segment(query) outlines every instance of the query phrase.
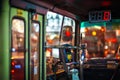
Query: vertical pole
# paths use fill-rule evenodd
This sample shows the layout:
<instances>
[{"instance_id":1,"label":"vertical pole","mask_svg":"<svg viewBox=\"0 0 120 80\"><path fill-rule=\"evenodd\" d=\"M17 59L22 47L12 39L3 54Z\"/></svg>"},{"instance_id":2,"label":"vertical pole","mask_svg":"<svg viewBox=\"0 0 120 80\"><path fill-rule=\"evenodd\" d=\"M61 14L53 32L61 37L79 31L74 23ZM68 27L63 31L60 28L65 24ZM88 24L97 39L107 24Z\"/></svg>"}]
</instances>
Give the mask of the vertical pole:
<instances>
[{"instance_id":1,"label":"vertical pole","mask_svg":"<svg viewBox=\"0 0 120 80\"><path fill-rule=\"evenodd\" d=\"M30 31L31 19L31 12L28 12L28 55L29 53L28 58L28 66L29 64L28 69L28 80L31 80L31 77L30 72L31 74L30 69Z\"/></svg>"},{"instance_id":2,"label":"vertical pole","mask_svg":"<svg viewBox=\"0 0 120 80\"><path fill-rule=\"evenodd\" d=\"M84 78L83 78L83 61L80 59L80 80L84 80ZM81 58L81 57L80 57Z\"/></svg>"},{"instance_id":3,"label":"vertical pole","mask_svg":"<svg viewBox=\"0 0 120 80\"><path fill-rule=\"evenodd\" d=\"M80 80L84 80L83 69L83 65L85 58L85 53L86 45L85 44L81 44L81 48L80 59Z\"/></svg>"}]
</instances>

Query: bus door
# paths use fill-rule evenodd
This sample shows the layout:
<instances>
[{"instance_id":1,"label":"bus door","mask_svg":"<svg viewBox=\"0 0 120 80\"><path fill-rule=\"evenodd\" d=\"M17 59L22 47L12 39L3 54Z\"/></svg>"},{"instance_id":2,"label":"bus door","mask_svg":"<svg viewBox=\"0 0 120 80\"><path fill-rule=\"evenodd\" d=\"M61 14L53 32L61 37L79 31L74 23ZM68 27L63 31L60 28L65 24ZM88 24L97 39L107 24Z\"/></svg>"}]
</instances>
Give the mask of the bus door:
<instances>
[{"instance_id":1,"label":"bus door","mask_svg":"<svg viewBox=\"0 0 120 80\"><path fill-rule=\"evenodd\" d=\"M40 76L40 57L39 59L40 55L40 21L42 18L43 17L37 14L32 14L34 13L30 12L23 10L15 8L11 8L11 15L10 13L11 19L10 18L11 24L11 48L10 57L11 61L10 68L10 76L11 80L39 80Z\"/></svg>"},{"instance_id":2,"label":"bus door","mask_svg":"<svg viewBox=\"0 0 120 80\"><path fill-rule=\"evenodd\" d=\"M40 54L40 22L38 20L39 15L37 14L35 14L31 16L33 17L33 18L31 22L30 31L30 76L31 76L30 80L39 80L40 70L40 59L39 61L40 57L39 59L40 55L39 52Z\"/></svg>"},{"instance_id":3,"label":"bus door","mask_svg":"<svg viewBox=\"0 0 120 80\"><path fill-rule=\"evenodd\" d=\"M11 66L10 71L11 71L10 75L10 79L13 80L25 80L25 71L26 73L25 67L26 63L25 65L25 61L26 45L26 37L27 39L26 32L26 24L27 26L26 21L27 12L16 8L11 8L11 15L10 13L11 19L10 17L11 25L11 29L10 27L11 31L11 48L10 57L11 61L10 68Z\"/></svg>"}]
</instances>

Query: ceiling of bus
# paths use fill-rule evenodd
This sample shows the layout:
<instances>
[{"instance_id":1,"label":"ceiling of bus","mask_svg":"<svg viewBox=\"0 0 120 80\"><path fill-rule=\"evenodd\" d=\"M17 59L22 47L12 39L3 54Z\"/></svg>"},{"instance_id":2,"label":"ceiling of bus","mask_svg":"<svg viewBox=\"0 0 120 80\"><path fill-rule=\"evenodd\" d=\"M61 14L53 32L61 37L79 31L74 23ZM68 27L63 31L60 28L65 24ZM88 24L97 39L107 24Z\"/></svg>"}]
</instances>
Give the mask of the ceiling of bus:
<instances>
[{"instance_id":1,"label":"ceiling of bus","mask_svg":"<svg viewBox=\"0 0 120 80\"><path fill-rule=\"evenodd\" d=\"M63 10L67 10L69 12L78 16L81 16L79 17L83 20L88 20L88 13L89 11L100 10L111 10L111 14L112 18L120 18L120 1L118 0L113 0L115 1L109 0L36 0L38 4L42 2L43 6L45 2L46 3L48 3L44 5L48 6L46 7L51 9L49 10L55 9L53 8L58 8ZM36 1L34 0L29 0L32 1Z\"/></svg>"}]
</instances>

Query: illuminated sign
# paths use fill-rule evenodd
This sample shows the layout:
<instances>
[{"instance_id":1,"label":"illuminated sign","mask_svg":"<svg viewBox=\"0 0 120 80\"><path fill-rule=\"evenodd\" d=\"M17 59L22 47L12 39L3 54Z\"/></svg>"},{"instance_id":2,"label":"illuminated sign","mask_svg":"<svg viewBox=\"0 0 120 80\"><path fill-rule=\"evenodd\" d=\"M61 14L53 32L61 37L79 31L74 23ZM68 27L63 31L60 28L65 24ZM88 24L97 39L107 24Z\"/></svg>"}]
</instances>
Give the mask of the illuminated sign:
<instances>
[{"instance_id":1,"label":"illuminated sign","mask_svg":"<svg viewBox=\"0 0 120 80\"><path fill-rule=\"evenodd\" d=\"M15 65L16 70L17 69L21 69L21 65Z\"/></svg>"},{"instance_id":2,"label":"illuminated sign","mask_svg":"<svg viewBox=\"0 0 120 80\"><path fill-rule=\"evenodd\" d=\"M110 21L111 19L111 11L107 10L108 11L95 11L89 12L89 21L92 22L97 22L106 21Z\"/></svg>"}]
</instances>

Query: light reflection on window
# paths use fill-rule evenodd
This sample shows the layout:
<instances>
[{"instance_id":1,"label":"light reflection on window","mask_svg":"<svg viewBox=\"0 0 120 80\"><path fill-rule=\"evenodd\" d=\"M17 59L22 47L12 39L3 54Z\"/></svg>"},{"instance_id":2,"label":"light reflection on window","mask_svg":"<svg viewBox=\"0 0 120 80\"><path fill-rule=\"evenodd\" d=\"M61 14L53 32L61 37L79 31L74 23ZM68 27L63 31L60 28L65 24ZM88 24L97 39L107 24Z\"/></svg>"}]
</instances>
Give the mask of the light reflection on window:
<instances>
[{"instance_id":1,"label":"light reflection on window","mask_svg":"<svg viewBox=\"0 0 120 80\"><path fill-rule=\"evenodd\" d=\"M12 34L11 38L12 36L11 40L12 38L11 43L12 43L11 50L12 51L11 54L11 72L15 71L14 72L14 74L11 74L11 80L22 80L26 77L24 76L25 74L25 70L24 72L25 68L25 61L24 63L25 59L25 54L24 56L25 50L25 44L24 46L25 40L25 34L24 36L25 32L25 28L24 30L25 26L24 20L25 19L16 17L12 19L12 32L11 36Z\"/></svg>"},{"instance_id":2,"label":"light reflection on window","mask_svg":"<svg viewBox=\"0 0 120 80\"><path fill-rule=\"evenodd\" d=\"M31 28L30 41L30 49L31 47L30 51L31 49L30 56L30 62L31 60L30 65L31 68L30 72L31 70L30 74L31 76L31 80L38 80L39 78L39 56L40 58L39 53L39 30L40 32L39 28L40 28L39 22L34 21L36 22L34 22L33 20Z\"/></svg>"},{"instance_id":3,"label":"light reflection on window","mask_svg":"<svg viewBox=\"0 0 120 80\"><path fill-rule=\"evenodd\" d=\"M23 21L18 19L14 19L12 22L13 26L12 25L12 30L15 31L22 33L24 32L24 22Z\"/></svg>"},{"instance_id":4,"label":"light reflection on window","mask_svg":"<svg viewBox=\"0 0 120 80\"><path fill-rule=\"evenodd\" d=\"M49 32L54 31L52 32L56 31L59 32L60 31L62 22L63 16L52 12L48 12L47 15L47 21L46 28L46 32Z\"/></svg>"},{"instance_id":5,"label":"light reflection on window","mask_svg":"<svg viewBox=\"0 0 120 80\"><path fill-rule=\"evenodd\" d=\"M33 26L35 30L35 32L39 32L39 24L35 23L34 22Z\"/></svg>"},{"instance_id":6,"label":"light reflection on window","mask_svg":"<svg viewBox=\"0 0 120 80\"><path fill-rule=\"evenodd\" d=\"M59 45L60 44L59 40L60 36L60 33L62 25L63 16L59 14L54 13L49 11L47 14L47 19L46 23L47 21L46 26L46 41L47 45ZM73 32L75 32L75 23L71 18L67 17L64 18L63 26L68 25L68 26L72 26L73 28ZM74 33L73 34L74 36Z\"/></svg>"}]
</instances>

